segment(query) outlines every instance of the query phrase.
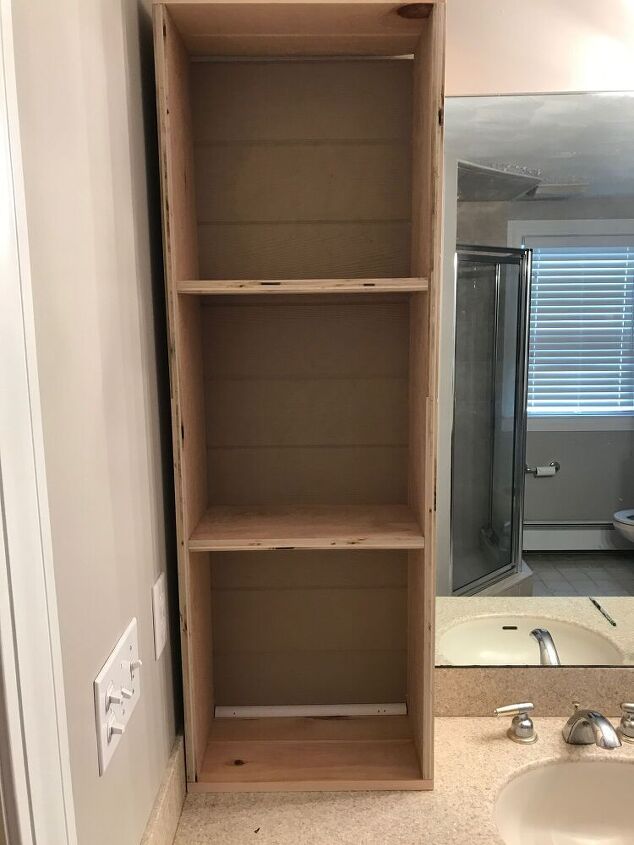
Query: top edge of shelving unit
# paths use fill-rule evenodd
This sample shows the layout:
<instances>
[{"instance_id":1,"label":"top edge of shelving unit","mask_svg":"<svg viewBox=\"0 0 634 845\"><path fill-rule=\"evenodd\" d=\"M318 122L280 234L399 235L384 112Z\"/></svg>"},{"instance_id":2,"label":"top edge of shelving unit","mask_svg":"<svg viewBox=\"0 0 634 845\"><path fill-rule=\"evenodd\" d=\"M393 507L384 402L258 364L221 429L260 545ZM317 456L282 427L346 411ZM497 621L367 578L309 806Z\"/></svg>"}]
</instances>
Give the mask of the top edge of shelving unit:
<instances>
[{"instance_id":1,"label":"top edge of shelving unit","mask_svg":"<svg viewBox=\"0 0 634 845\"><path fill-rule=\"evenodd\" d=\"M311 294L419 292L428 290L428 279L421 277L407 277L403 278L313 279L263 280L185 280L177 283L177 291L181 294L201 295L254 294Z\"/></svg>"},{"instance_id":2,"label":"top edge of shelving unit","mask_svg":"<svg viewBox=\"0 0 634 845\"><path fill-rule=\"evenodd\" d=\"M403 3L390 0L316 0L305 2L294 0L210 0L167 0L161 3L155 1L155 8L166 8L177 29L190 56L295 56L299 58L304 55L335 56L349 55L396 56L413 53L435 7L443 4L444 0L418 3Z\"/></svg>"},{"instance_id":3,"label":"top edge of shelving unit","mask_svg":"<svg viewBox=\"0 0 634 845\"><path fill-rule=\"evenodd\" d=\"M298 0L152 0L153 5L177 6L181 5L194 6L227 6L240 8L242 6L278 6L297 5ZM407 2L394 2L394 0L347 0L347 6L362 6L393 9L400 9L407 6L430 7L444 3L447 0L425 0L421 3ZM342 0L302 0L301 6L334 6L342 4ZM417 17L425 17L422 11Z\"/></svg>"}]
</instances>

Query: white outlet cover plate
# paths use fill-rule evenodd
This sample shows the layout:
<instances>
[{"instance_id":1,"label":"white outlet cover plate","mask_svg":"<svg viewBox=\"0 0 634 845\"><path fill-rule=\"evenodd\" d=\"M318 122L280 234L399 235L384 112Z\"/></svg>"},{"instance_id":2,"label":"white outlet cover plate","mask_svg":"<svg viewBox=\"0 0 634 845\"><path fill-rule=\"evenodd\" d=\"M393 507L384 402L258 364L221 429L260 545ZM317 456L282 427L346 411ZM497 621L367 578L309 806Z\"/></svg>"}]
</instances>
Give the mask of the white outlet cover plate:
<instances>
[{"instance_id":1,"label":"white outlet cover plate","mask_svg":"<svg viewBox=\"0 0 634 845\"><path fill-rule=\"evenodd\" d=\"M123 734L112 734L109 740L109 723L113 722L126 728L131 715L141 695L140 668L131 669L131 664L139 659L138 646L137 621L135 617L131 622L106 661L94 682L94 697L99 766L99 775L104 774L116 749L123 738ZM109 703L109 694L120 694L124 688L131 692L131 696L120 703Z\"/></svg>"},{"instance_id":2,"label":"white outlet cover plate","mask_svg":"<svg viewBox=\"0 0 634 845\"><path fill-rule=\"evenodd\" d=\"M167 612L166 575L163 571L152 588L152 601L154 632L155 658L157 661L162 653L167 640L167 628L168 630Z\"/></svg>"}]
</instances>

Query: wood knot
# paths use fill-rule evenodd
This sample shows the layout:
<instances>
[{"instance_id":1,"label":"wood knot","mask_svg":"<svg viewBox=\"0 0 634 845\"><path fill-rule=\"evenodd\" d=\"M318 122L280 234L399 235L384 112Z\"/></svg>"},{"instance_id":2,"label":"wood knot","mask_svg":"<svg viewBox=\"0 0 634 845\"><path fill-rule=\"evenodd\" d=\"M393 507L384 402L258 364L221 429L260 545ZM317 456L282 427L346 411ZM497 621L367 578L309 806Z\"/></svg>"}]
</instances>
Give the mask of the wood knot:
<instances>
[{"instance_id":1,"label":"wood knot","mask_svg":"<svg viewBox=\"0 0 634 845\"><path fill-rule=\"evenodd\" d=\"M396 11L399 16L403 18L412 20L425 19L430 16L432 4L428 3L411 3L399 7Z\"/></svg>"}]
</instances>

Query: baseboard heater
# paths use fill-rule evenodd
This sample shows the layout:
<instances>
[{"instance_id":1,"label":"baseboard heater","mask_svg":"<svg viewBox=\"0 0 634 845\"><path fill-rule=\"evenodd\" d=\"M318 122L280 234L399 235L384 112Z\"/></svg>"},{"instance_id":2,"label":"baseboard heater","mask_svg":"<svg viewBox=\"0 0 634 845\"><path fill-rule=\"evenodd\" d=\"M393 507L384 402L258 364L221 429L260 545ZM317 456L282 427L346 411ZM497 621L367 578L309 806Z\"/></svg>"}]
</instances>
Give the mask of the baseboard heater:
<instances>
[{"instance_id":1,"label":"baseboard heater","mask_svg":"<svg viewBox=\"0 0 634 845\"><path fill-rule=\"evenodd\" d=\"M626 550L628 546L615 529L610 521L596 520L540 521L532 521L527 520L524 524L523 541L523 551L611 551Z\"/></svg>"}]
</instances>

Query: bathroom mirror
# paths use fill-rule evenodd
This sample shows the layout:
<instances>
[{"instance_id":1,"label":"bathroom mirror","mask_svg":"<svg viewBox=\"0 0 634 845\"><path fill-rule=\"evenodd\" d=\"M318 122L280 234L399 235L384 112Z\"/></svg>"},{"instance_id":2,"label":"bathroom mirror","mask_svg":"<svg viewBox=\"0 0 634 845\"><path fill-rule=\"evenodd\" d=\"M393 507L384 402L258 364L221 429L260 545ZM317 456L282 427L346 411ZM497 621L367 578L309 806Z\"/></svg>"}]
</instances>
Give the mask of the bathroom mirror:
<instances>
[{"instance_id":1,"label":"bathroom mirror","mask_svg":"<svg viewBox=\"0 0 634 845\"><path fill-rule=\"evenodd\" d=\"M634 665L634 93L449 98L446 102L445 249L441 335L437 637L437 665Z\"/></svg>"}]
</instances>

